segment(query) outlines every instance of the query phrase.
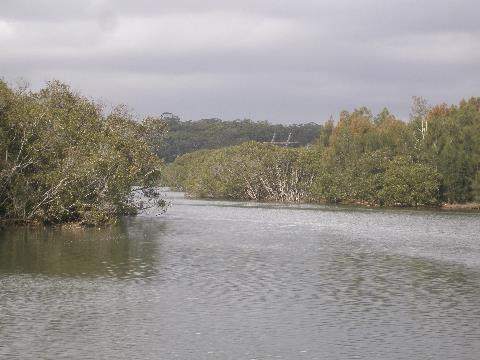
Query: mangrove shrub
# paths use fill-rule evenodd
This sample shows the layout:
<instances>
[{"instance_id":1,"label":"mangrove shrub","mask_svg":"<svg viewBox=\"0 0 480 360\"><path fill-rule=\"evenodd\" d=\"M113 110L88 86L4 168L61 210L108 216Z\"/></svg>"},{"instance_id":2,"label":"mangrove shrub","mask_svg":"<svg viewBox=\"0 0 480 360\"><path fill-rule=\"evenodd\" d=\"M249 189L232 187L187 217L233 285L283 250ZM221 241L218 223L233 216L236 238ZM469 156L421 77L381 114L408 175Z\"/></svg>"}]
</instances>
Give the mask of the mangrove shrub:
<instances>
[{"instance_id":1,"label":"mangrove shrub","mask_svg":"<svg viewBox=\"0 0 480 360\"><path fill-rule=\"evenodd\" d=\"M101 105L75 92L68 86L57 81L49 82L46 87L35 93L26 89L13 89L0 80L0 219L24 222L41 222L46 223L79 222L85 224L96 224L114 221L120 214L135 213L142 205L133 201L132 187L136 186L137 191L148 191L151 200L163 204L156 191L150 191L159 179L161 162L152 152L154 146L146 136L148 128L162 129L161 122L150 119L144 124L135 121L124 107L118 107L107 114Z\"/></svg>"}]
</instances>

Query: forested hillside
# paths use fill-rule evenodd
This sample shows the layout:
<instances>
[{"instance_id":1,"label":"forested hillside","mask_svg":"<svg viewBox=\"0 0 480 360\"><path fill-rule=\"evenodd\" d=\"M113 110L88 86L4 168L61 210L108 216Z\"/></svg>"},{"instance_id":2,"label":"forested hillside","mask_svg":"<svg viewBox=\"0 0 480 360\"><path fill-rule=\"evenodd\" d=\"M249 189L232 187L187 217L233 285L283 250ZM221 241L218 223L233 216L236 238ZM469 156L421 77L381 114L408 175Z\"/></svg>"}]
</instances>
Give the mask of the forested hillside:
<instances>
[{"instance_id":1,"label":"forested hillside","mask_svg":"<svg viewBox=\"0 0 480 360\"><path fill-rule=\"evenodd\" d=\"M480 202L480 98L473 98L454 106L440 105L429 107L422 98L414 98L410 122L404 122L396 118L386 110L374 117L367 108L356 109L352 112L342 112L337 122L327 122L322 128L315 145L307 148L288 148L253 142L216 150L205 150L185 155L179 158L167 169L164 180L194 196L205 197L261 200L347 202L375 205L402 206L436 205L443 202L452 203Z\"/></svg>"},{"instance_id":2,"label":"forested hillside","mask_svg":"<svg viewBox=\"0 0 480 360\"><path fill-rule=\"evenodd\" d=\"M214 149L239 144L246 141L253 140L259 142L270 142L275 134L275 141L286 141L291 133L292 147L304 146L315 141L318 136L320 129L320 125L313 123L293 125L275 125L265 121L259 122L255 122L247 119L243 120L225 121L218 119L204 119L197 121L180 121L176 116L164 117L164 120L168 126L168 132L163 138L157 154L167 162L171 162L178 156L191 152L203 149Z\"/></svg>"}]
</instances>

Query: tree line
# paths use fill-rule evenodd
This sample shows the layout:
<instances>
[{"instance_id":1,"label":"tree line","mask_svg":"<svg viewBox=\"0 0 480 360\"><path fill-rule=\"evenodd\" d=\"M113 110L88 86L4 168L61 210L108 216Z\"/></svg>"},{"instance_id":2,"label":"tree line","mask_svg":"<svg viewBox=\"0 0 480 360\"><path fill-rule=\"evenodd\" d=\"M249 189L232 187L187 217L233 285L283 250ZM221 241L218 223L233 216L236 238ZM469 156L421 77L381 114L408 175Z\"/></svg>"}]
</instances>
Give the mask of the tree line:
<instances>
[{"instance_id":1,"label":"tree line","mask_svg":"<svg viewBox=\"0 0 480 360\"><path fill-rule=\"evenodd\" d=\"M475 98L450 106L443 104L431 107L421 98L415 97L409 122L400 121L386 109L374 116L369 109L362 107L351 112L343 111L336 122L331 120L321 126L313 146L298 148L286 148L258 142L249 142L219 149L198 151L178 157L165 171L164 182L198 197L284 201L303 201L336 203L345 202L384 206L434 206L443 202L452 203L480 202L480 98Z\"/></svg>"},{"instance_id":2,"label":"tree line","mask_svg":"<svg viewBox=\"0 0 480 360\"><path fill-rule=\"evenodd\" d=\"M0 80L0 220L25 223L36 222L51 223L77 222L91 225L114 221L120 215L134 213L149 204L165 205L154 187L158 183L162 162L154 153L165 130L165 123L156 118L147 118L139 122L121 105L108 112L102 105L75 92L67 85L57 81L50 82L42 89L36 92L23 88L13 88Z\"/></svg>"},{"instance_id":3,"label":"tree line","mask_svg":"<svg viewBox=\"0 0 480 360\"><path fill-rule=\"evenodd\" d=\"M198 197L276 201L347 202L385 206L430 206L442 203L480 202L480 98L473 98L451 106L443 104L431 107L421 98L414 98L410 122L401 121L385 109L374 117L366 107L342 112L336 122L331 120L322 125L312 124L284 126L241 119L230 123L213 118L196 122L182 122L177 118L154 118L136 119L121 105L109 111L99 103L83 96L61 82L53 81L37 92L24 87L14 88L0 80L0 221L55 223L74 222L91 225L115 221L121 214L133 214L147 206L166 206L157 189L158 184L173 186ZM270 144L271 137L275 132L278 140L285 140L291 131L296 147L284 147ZM159 156L174 161L165 167ZM183 153L198 148L203 150Z\"/></svg>"},{"instance_id":4,"label":"tree line","mask_svg":"<svg viewBox=\"0 0 480 360\"><path fill-rule=\"evenodd\" d=\"M207 119L203 119L196 121L182 121L177 117L171 114L167 113L164 119L168 127L168 131L164 136L161 144L156 153L167 162L171 162L183 154L204 149L214 149L239 144L251 140L259 142L270 142L275 134L275 141L286 141L291 133L291 141L295 142L294 146L300 147L314 142L320 129L320 125L313 123L289 125L273 124L266 121L253 121L249 119L230 121L225 121L217 118Z\"/></svg>"}]
</instances>

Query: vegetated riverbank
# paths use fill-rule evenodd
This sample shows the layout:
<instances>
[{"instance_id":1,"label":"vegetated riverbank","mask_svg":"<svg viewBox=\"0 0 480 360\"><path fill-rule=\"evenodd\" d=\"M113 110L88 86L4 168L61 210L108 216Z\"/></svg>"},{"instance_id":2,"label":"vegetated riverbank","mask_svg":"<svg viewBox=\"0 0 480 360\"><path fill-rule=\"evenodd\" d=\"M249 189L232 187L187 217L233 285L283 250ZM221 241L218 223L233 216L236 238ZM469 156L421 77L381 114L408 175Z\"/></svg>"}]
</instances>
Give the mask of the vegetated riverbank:
<instances>
[{"instance_id":1,"label":"vegetated riverbank","mask_svg":"<svg viewBox=\"0 0 480 360\"><path fill-rule=\"evenodd\" d=\"M404 122L397 119L386 110L375 116L366 108L356 109L352 113L342 112L337 123L329 122L323 125L315 146L294 149L276 146L266 143L249 142L221 149L199 151L181 156L166 168L163 180L165 184L182 190L195 197L266 201L344 203L370 206L403 207L451 207L455 204L463 204L463 208L476 208L480 198L480 98L474 98L454 106L439 105L430 108L423 99L415 98L410 122Z\"/></svg>"},{"instance_id":2,"label":"vegetated riverbank","mask_svg":"<svg viewBox=\"0 0 480 360\"><path fill-rule=\"evenodd\" d=\"M344 207L349 209L354 208L389 209L393 210L408 209L448 211L457 212L475 212L480 211L480 203L475 202L462 204L454 203L455 204L443 203L439 203L432 205L418 205L414 207L410 206L403 206L399 204L390 206L358 202L346 201L341 201L334 203L325 200L309 201L290 201L268 200L248 200L242 199L222 198L206 197L191 195L193 194L184 193L185 198L194 200L229 201L237 201L241 202L246 201L251 201L254 203L275 204L279 205L283 204L288 205L302 204L309 205L322 205L329 206ZM180 188L170 188L171 191L179 192L183 192L184 190Z\"/></svg>"},{"instance_id":3,"label":"vegetated riverbank","mask_svg":"<svg viewBox=\"0 0 480 360\"><path fill-rule=\"evenodd\" d=\"M69 86L56 81L48 83L46 87L35 93L23 88L15 89L0 80L0 222L16 224L44 224L77 223L84 225L95 225L113 222L121 215L136 213L143 205L136 201L131 187L137 186L136 191L160 206L165 206L164 201L155 190L160 174L162 163L153 152L165 129L165 124L158 119L148 118L139 123L121 106L115 108L108 114L103 106L71 90Z\"/></svg>"},{"instance_id":4,"label":"vegetated riverbank","mask_svg":"<svg viewBox=\"0 0 480 360\"><path fill-rule=\"evenodd\" d=\"M346 203L370 206L439 206L443 204L477 204L480 200L480 98L473 98L454 106L441 105L429 107L422 98L414 98L411 122L399 121L385 109L375 117L367 108L356 109L352 113L342 112L337 123L330 121L322 126L315 145L301 148L286 148L267 143L250 142L214 150L204 150L180 156L168 166L162 179L163 183L183 190L196 197L265 201ZM136 202L131 190L133 186L154 204L165 207L165 202L154 188L160 181L161 160L153 153L161 154L161 143L167 126L161 119L147 118L138 123L123 107L116 107L109 113L99 104L76 93L60 82L51 82L38 92L12 88L0 80L0 221L13 223L42 224L74 223L94 225L112 222L123 214L135 214L146 202Z\"/></svg>"},{"instance_id":5,"label":"vegetated riverbank","mask_svg":"<svg viewBox=\"0 0 480 360\"><path fill-rule=\"evenodd\" d=\"M474 203L455 204L443 203L442 202L441 207L442 209L451 210L480 210L480 203L476 202Z\"/></svg>"}]
</instances>

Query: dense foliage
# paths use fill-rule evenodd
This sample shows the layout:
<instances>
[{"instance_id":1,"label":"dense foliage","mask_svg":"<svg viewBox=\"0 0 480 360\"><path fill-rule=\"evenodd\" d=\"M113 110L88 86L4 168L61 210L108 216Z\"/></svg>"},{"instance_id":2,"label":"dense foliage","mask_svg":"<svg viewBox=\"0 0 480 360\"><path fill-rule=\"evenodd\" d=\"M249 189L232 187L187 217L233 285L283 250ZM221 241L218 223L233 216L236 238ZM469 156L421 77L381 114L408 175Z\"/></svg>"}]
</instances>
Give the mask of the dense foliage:
<instances>
[{"instance_id":1,"label":"dense foliage","mask_svg":"<svg viewBox=\"0 0 480 360\"><path fill-rule=\"evenodd\" d=\"M123 107L118 107L106 116L100 105L72 91L67 85L57 82L51 82L38 92L10 88L6 83L0 81L0 219L24 222L42 222L46 223L77 222L85 224L95 224L113 221L119 214L134 213L142 205L134 200L132 186L148 195L151 201L163 203L151 186L159 180L161 162L152 152L158 144L159 135L164 131L165 125L159 120L148 118L142 123L136 122ZM150 139L152 134L156 135L154 140Z\"/></svg>"},{"instance_id":2,"label":"dense foliage","mask_svg":"<svg viewBox=\"0 0 480 360\"><path fill-rule=\"evenodd\" d=\"M293 125L287 125L271 124L265 121L257 122L248 119L231 121L223 121L219 119L204 119L197 121L181 121L175 116L165 117L168 128L168 133L163 137L161 145L156 153L167 162L171 162L177 157L184 154L204 149L215 149L238 144L252 140L259 142L270 142L275 134L275 141L286 141L291 133L291 141L294 142L293 146L304 146L315 141L320 131L321 126L313 123Z\"/></svg>"},{"instance_id":3,"label":"dense foliage","mask_svg":"<svg viewBox=\"0 0 480 360\"><path fill-rule=\"evenodd\" d=\"M264 200L348 202L374 205L403 206L435 205L441 202L458 203L469 201L480 201L480 98L463 101L457 106L442 105L431 108L420 98L415 98L410 122L406 123L397 119L386 110L374 117L368 109L360 108L351 113L342 112L336 125L331 120L323 126L314 146L294 149L252 142L216 150L206 150L183 155L167 168L164 180L167 184L183 189L194 196L224 198Z\"/></svg>"},{"instance_id":4,"label":"dense foliage","mask_svg":"<svg viewBox=\"0 0 480 360\"><path fill-rule=\"evenodd\" d=\"M240 145L214 150L204 150L184 155L178 159L166 169L165 180L169 185L186 190L190 194L201 197L264 200L274 200L297 201L305 197L306 193L312 181L312 176L301 166L304 152L300 149L292 149L254 142L247 142Z\"/></svg>"}]
</instances>

